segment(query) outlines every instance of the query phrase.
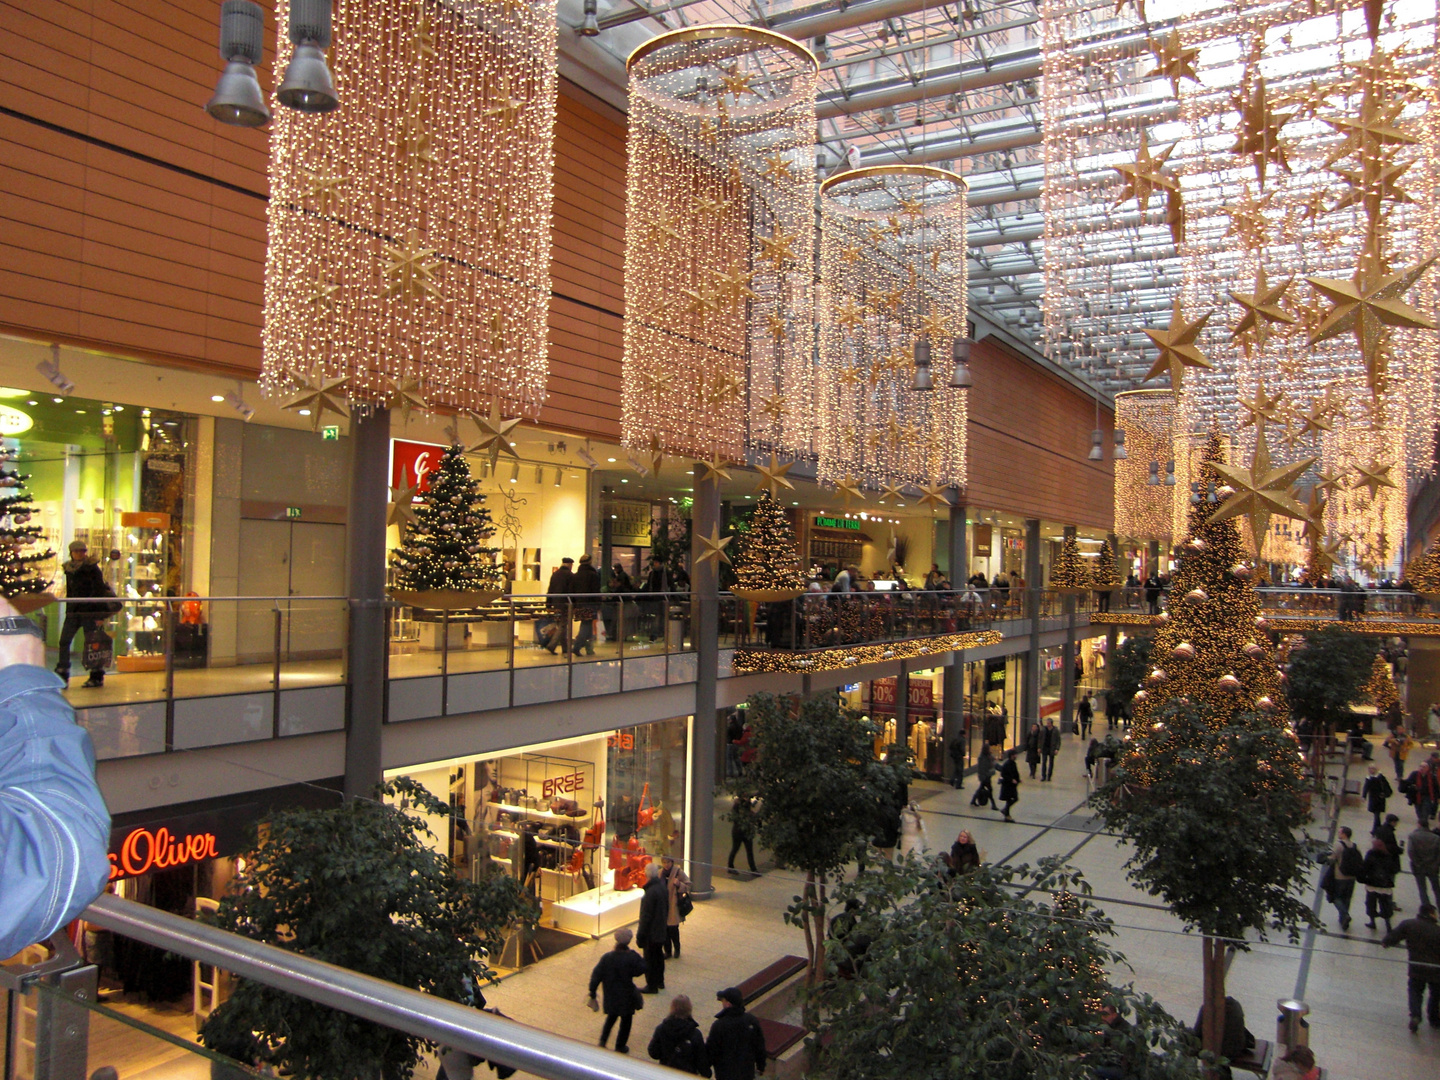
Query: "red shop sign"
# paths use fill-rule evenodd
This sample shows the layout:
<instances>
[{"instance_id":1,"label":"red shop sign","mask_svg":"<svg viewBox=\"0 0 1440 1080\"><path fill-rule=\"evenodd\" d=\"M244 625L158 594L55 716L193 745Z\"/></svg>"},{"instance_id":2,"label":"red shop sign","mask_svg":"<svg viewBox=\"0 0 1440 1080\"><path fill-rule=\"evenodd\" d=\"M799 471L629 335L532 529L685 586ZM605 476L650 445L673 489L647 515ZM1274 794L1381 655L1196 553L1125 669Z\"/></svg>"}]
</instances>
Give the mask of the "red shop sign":
<instances>
[{"instance_id":1,"label":"red shop sign","mask_svg":"<svg viewBox=\"0 0 1440 1080\"><path fill-rule=\"evenodd\" d=\"M551 778L547 778L542 781L542 799L550 799L558 795L578 792L584 790L584 773L579 771L567 775Z\"/></svg>"},{"instance_id":2,"label":"red shop sign","mask_svg":"<svg viewBox=\"0 0 1440 1080\"><path fill-rule=\"evenodd\" d=\"M418 492L422 493L428 490L428 475L437 468L446 448L440 445L399 440L392 440L391 469L391 486L395 488L406 488L418 485Z\"/></svg>"},{"instance_id":3,"label":"red shop sign","mask_svg":"<svg viewBox=\"0 0 1440 1080\"><path fill-rule=\"evenodd\" d=\"M917 680L911 679L908 688L908 707L912 709L934 709L933 684L930 680ZM871 706L893 710L896 700L896 680L892 678L871 681Z\"/></svg>"},{"instance_id":4,"label":"red shop sign","mask_svg":"<svg viewBox=\"0 0 1440 1080\"><path fill-rule=\"evenodd\" d=\"M167 869L218 856L216 837L213 833L192 833L180 838L173 837L168 828L162 826L154 831L144 828L137 828L128 833L121 843L119 852L109 852L110 880L139 876L153 870Z\"/></svg>"}]
</instances>

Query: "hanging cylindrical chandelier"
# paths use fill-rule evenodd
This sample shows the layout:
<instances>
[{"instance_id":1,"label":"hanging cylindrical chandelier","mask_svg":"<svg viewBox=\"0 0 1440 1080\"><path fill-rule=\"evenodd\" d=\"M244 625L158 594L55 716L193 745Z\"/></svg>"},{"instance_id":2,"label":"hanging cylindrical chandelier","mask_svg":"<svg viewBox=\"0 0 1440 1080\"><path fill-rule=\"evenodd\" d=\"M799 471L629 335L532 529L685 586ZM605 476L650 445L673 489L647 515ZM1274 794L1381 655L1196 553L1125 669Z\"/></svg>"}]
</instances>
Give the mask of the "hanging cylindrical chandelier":
<instances>
[{"instance_id":1,"label":"hanging cylindrical chandelier","mask_svg":"<svg viewBox=\"0 0 1440 1080\"><path fill-rule=\"evenodd\" d=\"M556 66L555 0L499 4L474 0L336 0L330 58L341 108L322 116L278 109L272 126L264 330L264 387L279 394L344 378L343 395L355 402L395 401L401 385L416 399L481 412L493 403L503 414L537 416L546 390ZM275 67L284 71L293 46L281 33ZM286 26L287 4L280 0L276 21Z\"/></svg>"},{"instance_id":2,"label":"hanging cylindrical chandelier","mask_svg":"<svg viewBox=\"0 0 1440 1080\"><path fill-rule=\"evenodd\" d=\"M743 460L747 450L807 454L812 444L813 215L816 59L790 38L750 26L695 26L660 36L639 47L629 58L630 100L628 147L622 441L631 450Z\"/></svg>"},{"instance_id":3,"label":"hanging cylindrical chandelier","mask_svg":"<svg viewBox=\"0 0 1440 1080\"><path fill-rule=\"evenodd\" d=\"M1188 481L1182 464L1182 476L1176 476L1176 403L1174 393L1166 389L1126 391L1115 395L1115 427L1126 432L1127 457L1116 459L1114 464L1115 530L1118 536L1139 540L1169 540L1176 534L1175 507L1177 503L1183 508L1178 528L1184 529L1184 515L1190 507ZM1182 463L1189 461L1182 452Z\"/></svg>"},{"instance_id":4,"label":"hanging cylindrical chandelier","mask_svg":"<svg viewBox=\"0 0 1440 1080\"><path fill-rule=\"evenodd\" d=\"M854 169L830 178L821 186L821 222L819 379L820 479L834 482L847 477L876 485L965 486L966 480L967 295L966 184L959 174L927 166L894 165Z\"/></svg>"}]
</instances>

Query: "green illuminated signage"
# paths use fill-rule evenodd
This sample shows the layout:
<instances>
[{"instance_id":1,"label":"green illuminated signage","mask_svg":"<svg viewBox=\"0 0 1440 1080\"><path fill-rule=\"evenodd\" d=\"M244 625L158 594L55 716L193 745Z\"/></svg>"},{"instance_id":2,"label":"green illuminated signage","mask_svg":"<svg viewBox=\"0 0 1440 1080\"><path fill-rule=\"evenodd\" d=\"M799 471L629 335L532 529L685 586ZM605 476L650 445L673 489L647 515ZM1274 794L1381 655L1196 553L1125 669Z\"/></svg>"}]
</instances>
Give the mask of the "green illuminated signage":
<instances>
[{"instance_id":1,"label":"green illuminated signage","mask_svg":"<svg viewBox=\"0 0 1440 1080\"><path fill-rule=\"evenodd\" d=\"M855 519L818 516L814 518L814 525L820 527L859 531L861 523Z\"/></svg>"}]
</instances>

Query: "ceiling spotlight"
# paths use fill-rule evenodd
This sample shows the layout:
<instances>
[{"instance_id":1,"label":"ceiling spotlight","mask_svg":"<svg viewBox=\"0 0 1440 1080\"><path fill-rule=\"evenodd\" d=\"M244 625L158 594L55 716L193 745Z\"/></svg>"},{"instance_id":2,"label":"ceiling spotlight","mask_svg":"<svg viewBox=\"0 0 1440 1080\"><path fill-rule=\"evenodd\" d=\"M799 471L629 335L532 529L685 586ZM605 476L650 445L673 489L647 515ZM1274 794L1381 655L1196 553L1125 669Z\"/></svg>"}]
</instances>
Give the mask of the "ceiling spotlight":
<instances>
[{"instance_id":1,"label":"ceiling spotlight","mask_svg":"<svg viewBox=\"0 0 1440 1080\"><path fill-rule=\"evenodd\" d=\"M1100 461L1104 459L1103 444L1103 433L1101 429L1097 428L1092 431L1092 444L1087 458L1092 461Z\"/></svg>"},{"instance_id":2,"label":"ceiling spotlight","mask_svg":"<svg viewBox=\"0 0 1440 1080\"><path fill-rule=\"evenodd\" d=\"M563 473L561 469L557 467L555 473L554 486L558 488L562 486Z\"/></svg>"},{"instance_id":3,"label":"ceiling spotlight","mask_svg":"<svg viewBox=\"0 0 1440 1080\"><path fill-rule=\"evenodd\" d=\"M1148 486L1158 486L1160 483L1158 472L1159 465L1158 461L1152 461L1149 465L1149 473L1146 482Z\"/></svg>"},{"instance_id":4,"label":"ceiling spotlight","mask_svg":"<svg viewBox=\"0 0 1440 1080\"><path fill-rule=\"evenodd\" d=\"M1177 480L1175 473L1175 462L1171 460L1167 462L1166 471L1166 476L1164 482L1165 486L1176 486Z\"/></svg>"},{"instance_id":5,"label":"ceiling spotlight","mask_svg":"<svg viewBox=\"0 0 1440 1080\"><path fill-rule=\"evenodd\" d=\"M226 62L226 67L219 80L214 94L205 107L208 114L220 122L237 126L253 127L265 124L271 118L253 66L261 61L263 53L263 11L259 4L246 0L224 0L221 6L220 35L220 55Z\"/></svg>"},{"instance_id":6,"label":"ceiling spotlight","mask_svg":"<svg viewBox=\"0 0 1440 1080\"><path fill-rule=\"evenodd\" d=\"M949 387L953 389L969 389L973 387L973 379L968 364L972 342L969 338L956 338L952 344L952 351L953 369Z\"/></svg>"},{"instance_id":7,"label":"ceiling spotlight","mask_svg":"<svg viewBox=\"0 0 1440 1080\"><path fill-rule=\"evenodd\" d=\"M289 36L294 48L284 79L276 94L281 103L290 108L307 113L326 113L338 107L339 101L324 52L331 44L331 0L290 0Z\"/></svg>"},{"instance_id":8,"label":"ceiling spotlight","mask_svg":"<svg viewBox=\"0 0 1440 1080\"><path fill-rule=\"evenodd\" d=\"M239 390L226 394L222 400L230 405L241 417L243 421L248 422L253 416L256 410L245 402Z\"/></svg>"},{"instance_id":9,"label":"ceiling spotlight","mask_svg":"<svg viewBox=\"0 0 1440 1080\"><path fill-rule=\"evenodd\" d=\"M520 467L518 461L512 468L512 472L510 478L510 483L517 483L519 478L519 473Z\"/></svg>"},{"instance_id":10,"label":"ceiling spotlight","mask_svg":"<svg viewBox=\"0 0 1440 1080\"><path fill-rule=\"evenodd\" d=\"M593 37L600 34L597 18L597 0L584 0L582 22L576 32L581 36Z\"/></svg>"},{"instance_id":11,"label":"ceiling spotlight","mask_svg":"<svg viewBox=\"0 0 1440 1080\"><path fill-rule=\"evenodd\" d=\"M1117 428L1113 432L1113 458L1120 460L1124 460L1128 459L1128 453L1125 447L1125 430Z\"/></svg>"},{"instance_id":12,"label":"ceiling spotlight","mask_svg":"<svg viewBox=\"0 0 1440 1080\"><path fill-rule=\"evenodd\" d=\"M543 484L544 479L543 472L543 466L537 464L535 471L535 483L538 485Z\"/></svg>"},{"instance_id":13,"label":"ceiling spotlight","mask_svg":"<svg viewBox=\"0 0 1440 1080\"><path fill-rule=\"evenodd\" d=\"M931 372L931 346L928 335L923 335L916 339L914 350L914 361L915 371L912 389L920 392L934 390Z\"/></svg>"},{"instance_id":14,"label":"ceiling spotlight","mask_svg":"<svg viewBox=\"0 0 1440 1080\"><path fill-rule=\"evenodd\" d=\"M577 456L589 469L593 470L597 468L599 463L587 445L577 450Z\"/></svg>"}]
</instances>

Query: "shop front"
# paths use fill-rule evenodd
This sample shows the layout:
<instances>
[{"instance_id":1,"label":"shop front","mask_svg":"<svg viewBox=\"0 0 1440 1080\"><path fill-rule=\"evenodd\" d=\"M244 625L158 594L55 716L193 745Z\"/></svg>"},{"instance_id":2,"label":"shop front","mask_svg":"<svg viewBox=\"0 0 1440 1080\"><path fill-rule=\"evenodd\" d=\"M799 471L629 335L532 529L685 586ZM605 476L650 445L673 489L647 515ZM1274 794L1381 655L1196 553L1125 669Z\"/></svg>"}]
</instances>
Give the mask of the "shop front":
<instances>
[{"instance_id":1,"label":"shop front","mask_svg":"<svg viewBox=\"0 0 1440 1080\"><path fill-rule=\"evenodd\" d=\"M496 873L512 876L542 903L542 925L595 938L636 919L647 866L668 856L685 865L690 785L688 752L691 720L683 717L465 759L432 763L389 773L410 776L453 807L450 827L431 830L457 872L477 880Z\"/></svg>"}]
</instances>

